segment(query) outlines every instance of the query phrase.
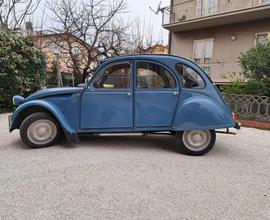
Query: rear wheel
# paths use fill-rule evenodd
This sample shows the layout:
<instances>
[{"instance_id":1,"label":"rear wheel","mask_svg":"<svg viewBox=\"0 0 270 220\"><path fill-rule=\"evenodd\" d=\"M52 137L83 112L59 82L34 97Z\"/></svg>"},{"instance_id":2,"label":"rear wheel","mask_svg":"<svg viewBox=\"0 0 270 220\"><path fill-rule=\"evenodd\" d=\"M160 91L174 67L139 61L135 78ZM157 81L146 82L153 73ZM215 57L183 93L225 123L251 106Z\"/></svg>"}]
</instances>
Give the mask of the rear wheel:
<instances>
[{"instance_id":1,"label":"rear wheel","mask_svg":"<svg viewBox=\"0 0 270 220\"><path fill-rule=\"evenodd\" d=\"M53 117L46 113L42 112L38 112L38 113L31 114L31 115L24 119L24 120L21 125L20 130L20 135L22 140L26 145L37 148L43 147L47 147L55 143L59 138L61 132L59 124Z\"/></svg>"},{"instance_id":2,"label":"rear wheel","mask_svg":"<svg viewBox=\"0 0 270 220\"><path fill-rule=\"evenodd\" d=\"M216 137L215 131L213 130L193 130L191 131L178 132L177 134L177 138L178 138L180 142L179 149L180 150L187 154L196 156L200 156L210 151L213 147L215 143Z\"/></svg>"}]
</instances>

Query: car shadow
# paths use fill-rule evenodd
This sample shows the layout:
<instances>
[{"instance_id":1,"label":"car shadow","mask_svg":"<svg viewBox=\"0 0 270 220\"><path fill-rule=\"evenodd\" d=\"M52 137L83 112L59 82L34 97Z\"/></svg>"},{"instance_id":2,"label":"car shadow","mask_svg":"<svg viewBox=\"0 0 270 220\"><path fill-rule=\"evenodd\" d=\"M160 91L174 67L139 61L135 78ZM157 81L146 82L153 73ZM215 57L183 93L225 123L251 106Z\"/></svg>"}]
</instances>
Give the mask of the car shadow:
<instances>
[{"instance_id":1,"label":"car shadow","mask_svg":"<svg viewBox=\"0 0 270 220\"><path fill-rule=\"evenodd\" d=\"M159 151L161 150L176 153L184 154L178 147L179 143L175 136L171 135L162 135L152 134L145 136L138 134L108 134L104 135L98 135L94 136L88 135L80 135L80 143L73 143L67 142L66 138L63 136L58 143L50 147L63 148L74 148L74 149L83 147L88 148L106 148L110 149L112 148L120 150L131 149L149 149ZM214 147L210 152L206 154L210 157L221 157L223 158L229 156L234 158L235 150L230 148L232 147L225 146L217 141L216 145ZM15 138L5 147L18 148L25 150L34 150L45 149L43 148L32 148L26 145L22 142L20 138Z\"/></svg>"},{"instance_id":2,"label":"car shadow","mask_svg":"<svg viewBox=\"0 0 270 220\"><path fill-rule=\"evenodd\" d=\"M179 152L177 148L178 142L174 136L170 135L150 135L146 136L140 135L129 135L131 134L125 135L121 134L117 135L113 134L114 135L86 136L87 135L80 136L80 144L73 144L61 141L61 147L85 147L98 148L102 147L104 148L127 149L153 149L160 150L160 149L172 152Z\"/></svg>"},{"instance_id":3,"label":"car shadow","mask_svg":"<svg viewBox=\"0 0 270 220\"><path fill-rule=\"evenodd\" d=\"M101 148L101 147L105 148L126 149L154 149L159 150L161 149L167 151L180 153L177 147L179 143L175 137L171 135L150 135L146 136L135 134L108 134L104 135L97 135L93 136L89 135L80 135L80 143L72 143L68 142L64 136L62 136L58 143L50 147L63 148L79 148L83 147L96 148ZM47 149L45 148L33 148L28 146L24 144L20 138L14 138L9 142L2 148L19 148L23 150L32 150Z\"/></svg>"}]
</instances>

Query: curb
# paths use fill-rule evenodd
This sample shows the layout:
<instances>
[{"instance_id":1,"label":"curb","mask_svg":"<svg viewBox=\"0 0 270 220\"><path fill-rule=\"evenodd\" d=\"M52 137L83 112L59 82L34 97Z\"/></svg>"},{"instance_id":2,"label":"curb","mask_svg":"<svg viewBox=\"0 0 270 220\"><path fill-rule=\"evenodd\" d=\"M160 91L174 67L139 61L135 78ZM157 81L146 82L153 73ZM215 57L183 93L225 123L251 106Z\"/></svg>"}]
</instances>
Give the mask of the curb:
<instances>
[{"instance_id":1,"label":"curb","mask_svg":"<svg viewBox=\"0 0 270 220\"><path fill-rule=\"evenodd\" d=\"M245 120L239 120L239 121L241 124L241 126L248 127L250 127L262 129L270 130L270 123L264 122L251 121Z\"/></svg>"}]
</instances>

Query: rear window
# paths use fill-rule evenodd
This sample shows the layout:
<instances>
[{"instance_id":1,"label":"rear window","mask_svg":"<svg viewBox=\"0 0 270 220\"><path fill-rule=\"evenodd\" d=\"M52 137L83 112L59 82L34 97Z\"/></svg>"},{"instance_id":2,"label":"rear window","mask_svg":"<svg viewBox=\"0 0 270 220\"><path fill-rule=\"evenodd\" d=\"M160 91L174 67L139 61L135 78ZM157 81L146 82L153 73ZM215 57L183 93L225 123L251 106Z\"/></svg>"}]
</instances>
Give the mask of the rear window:
<instances>
[{"instance_id":1,"label":"rear window","mask_svg":"<svg viewBox=\"0 0 270 220\"><path fill-rule=\"evenodd\" d=\"M181 77L182 84L184 88L192 88L201 89L205 87L205 83L201 76L193 69L185 65L179 63L175 65L175 68L180 75Z\"/></svg>"}]
</instances>

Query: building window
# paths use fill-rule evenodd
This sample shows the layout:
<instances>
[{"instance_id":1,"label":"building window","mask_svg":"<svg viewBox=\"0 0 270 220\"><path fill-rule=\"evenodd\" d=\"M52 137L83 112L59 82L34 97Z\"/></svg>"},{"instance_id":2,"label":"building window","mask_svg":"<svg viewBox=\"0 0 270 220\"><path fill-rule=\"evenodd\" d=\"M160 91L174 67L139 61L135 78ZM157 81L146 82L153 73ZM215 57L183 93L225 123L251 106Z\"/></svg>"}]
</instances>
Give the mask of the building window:
<instances>
[{"instance_id":1,"label":"building window","mask_svg":"<svg viewBox=\"0 0 270 220\"><path fill-rule=\"evenodd\" d=\"M198 65L200 65L201 59L199 58L194 58L194 62Z\"/></svg>"},{"instance_id":2,"label":"building window","mask_svg":"<svg viewBox=\"0 0 270 220\"><path fill-rule=\"evenodd\" d=\"M197 16L201 17L202 16L207 16L215 14L217 11L217 0L197 0Z\"/></svg>"},{"instance_id":3,"label":"building window","mask_svg":"<svg viewBox=\"0 0 270 220\"><path fill-rule=\"evenodd\" d=\"M261 4L263 5L270 4L270 0L261 0Z\"/></svg>"},{"instance_id":4,"label":"building window","mask_svg":"<svg viewBox=\"0 0 270 220\"><path fill-rule=\"evenodd\" d=\"M260 44L264 44L268 42L270 39L270 32L268 33L260 33L256 34L256 45Z\"/></svg>"},{"instance_id":5,"label":"building window","mask_svg":"<svg viewBox=\"0 0 270 220\"><path fill-rule=\"evenodd\" d=\"M53 54L60 54L60 48L59 43L55 42L53 42L52 44L51 42L50 48Z\"/></svg>"},{"instance_id":6,"label":"building window","mask_svg":"<svg viewBox=\"0 0 270 220\"><path fill-rule=\"evenodd\" d=\"M77 56L79 56L81 53L81 51L79 47L75 46L76 47L72 47L72 51L71 49L72 55Z\"/></svg>"},{"instance_id":7,"label":"building window","mask_svg":"<svg viewBox=\"0 0 270 220\"><path fill-rule=\"evenodd\" d=\"M194 47L193 52L194 62L199 65L204 69L207 74L210 74L211 68L211 63L213 51L213 47L214 39L204 39L202 40L195 40L194 43Z\"/></svg>"}]
</instances>

